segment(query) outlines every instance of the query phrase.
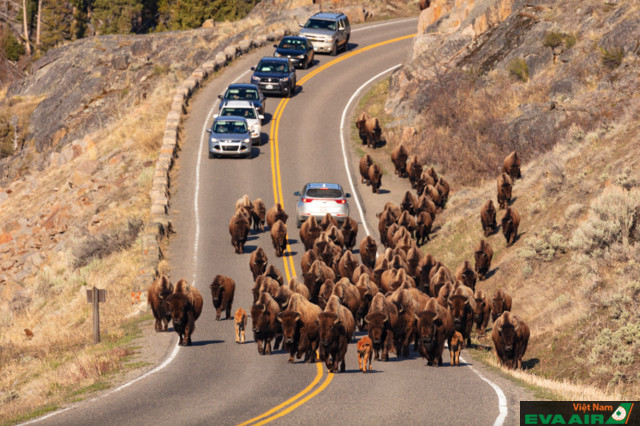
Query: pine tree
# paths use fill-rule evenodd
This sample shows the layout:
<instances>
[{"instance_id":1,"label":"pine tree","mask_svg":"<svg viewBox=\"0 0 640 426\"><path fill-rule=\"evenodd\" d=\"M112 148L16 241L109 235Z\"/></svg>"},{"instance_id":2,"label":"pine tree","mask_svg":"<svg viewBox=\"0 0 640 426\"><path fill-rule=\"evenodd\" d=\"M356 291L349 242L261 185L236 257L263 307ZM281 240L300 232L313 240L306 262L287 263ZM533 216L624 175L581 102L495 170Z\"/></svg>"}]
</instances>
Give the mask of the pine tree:
<instances>
[{"instance_id":1,"label":"pine tree","mask_svg":"<svg viewBox=\"0 0 640 426\"><path fill-rule=\"evenodd\" d=\"M140 21L143 5L141 1L137 0L93 0L92 5L92 9L91 20L97 34L125 34L133 32L135 25Z\"/></svg>"}]
</instances>

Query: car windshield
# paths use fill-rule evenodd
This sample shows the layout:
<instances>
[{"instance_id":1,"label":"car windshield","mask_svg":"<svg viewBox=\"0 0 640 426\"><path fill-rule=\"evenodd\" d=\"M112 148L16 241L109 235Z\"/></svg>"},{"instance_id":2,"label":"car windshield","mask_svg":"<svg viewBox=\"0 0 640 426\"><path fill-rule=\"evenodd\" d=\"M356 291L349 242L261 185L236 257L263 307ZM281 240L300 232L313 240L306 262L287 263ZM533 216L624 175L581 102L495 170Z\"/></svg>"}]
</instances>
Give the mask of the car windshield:
<instances>
[{"instance_id":1,"label":"car windshield","mask_svg":"<svg viewBox=\"0 0 640 426\"><path fill-rule=\"evenodd\" d=\"M256 119L257 117L254 108L238 108L224 107L219 115L224 116L236 116L243 117L247 119Z\"/></svg>"},{"instance_id":2,"label":"car windshield","mask_svg":"<svg viewBox=\"0 0 640 426\"><path fill-rule=\"evenodd\" d=\"M255 89L229 89L225 94L224 98L232 100L258 100L258 94Z\"/></svg>"},{"instance_id":3,"label":"car windshield","mask_svg":"<svg viewBox=\"0 0 640 426\"><path fill-rule=\"evenodd\" d=\"M291 39L282 39L284 40L280 43L279 48L283 49L292 50L303 50L305 46L304 47L304 42L303 40Z\"/></svg>"},{"instance_id":4,"label":"car windshield","mask_svg":"<svg viewBox=\"0 0 640 426\"><path fill-rule=\"evenodd\" d=\"M315 29L319 29L335 31L336 29L336 25L334 21L325 20L319 19L315 19L311 18L313 19L309 19L305 25L305 28Z\"/></svg>"},{"instance_id":5,"label":"car windshield","mask_svg":"<svg viewBox=\"0 0 640 426\"><path fill-rule=\"evenodd\" d=\"M338 198L342 198L343 196L341 189L323 188L309 188L306 193L306 196L310 198L329 198L333 199Z\"/></svg>"},{"instance_id":6,"label":"car windshield","mask_svg":"<svg viewBox=\"0 0 640 426\"><path fill-rule=\"evenodd\" d=\"M263 61L265 62L260 62L256 68L257 71L262 72L277 72L281 73L288 72L288 68L286 64L281 62Z\"/></svg>"},{"instance_id":7,"label":"car windshield","mask_svg":"<svg viewBox=\"0 0 640 426\"><path fill-rule=\"evenodd\" d=\"M231 133L242 134L247 132L246 124L242 121L237 121L218 121L214 123L213 129L213 133L223 134L227 133Z\"/></svg>"}]
</instances>

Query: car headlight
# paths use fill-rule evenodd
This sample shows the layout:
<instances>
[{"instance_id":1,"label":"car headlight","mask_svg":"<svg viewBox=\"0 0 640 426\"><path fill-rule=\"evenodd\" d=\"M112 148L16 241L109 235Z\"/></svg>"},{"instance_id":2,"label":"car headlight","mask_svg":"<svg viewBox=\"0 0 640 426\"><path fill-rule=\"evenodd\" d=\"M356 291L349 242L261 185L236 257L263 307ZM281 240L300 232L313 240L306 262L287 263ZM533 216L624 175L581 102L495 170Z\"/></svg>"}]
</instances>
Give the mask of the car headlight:
<instances>
[{"instance_id":1,"label":"car headlight","mask_svg":"<svg viewBox=\"0 0 640 426\"><path fill-rule=\"evenodd\" d=\"M214 138L211 138L210 141L210 143L215 144L219 143L219 140Z\"/></svg>"},{"instance_id":2,"label":"car headlight","mask_svg":"<svg viewBox=\"0 0 640 426\"><path fill-rule=\"evenodd\" d=\"M281 81L285 82L289 81L289 77L284 77L280 79Z\"/></svg>"},{"instance_id":3,"label":"car headlight","mask_svg":"<svg viewBox=\"0 0 640 426\"><path fill-rule=\"evenodd\" d=\"M246 139L244 139L243 142L246 143L250 143L250 139L248 138Z\"/></svg>"},{"instance_id":4,"label":"car headlight","mask_svg":"<svg viewBox=\"0 0 640 426\"><path fill-rule=\"evenodd\" d=\"M278 52L274 52L274 55L272 56L276 57L280 57L281 56Z\"/></svg>"},{"instance_id":5,"label":"car headlight","mask_svg":"<svg viewBox=\"0 0 640 426\"><path fill-rule=\"evenodd\" d=\"M260 80L260 78L256 76L251 75L253 76L251 76L251 81L254 81L259 82Z\"/></svg>"},{"instance_id":6,"label":"car headlight","mask_svg":"<svg viewBox=\"0 0 640 426\"><path fill-rule=\"evenodd\" d=\"M252 131L257 132L261 129L260 128L259 123L258 125L257 123L252 126Z\"/></svg>"},{"instance_id":7,"label":"car headlight","mask_svg":"<svg viewBox=\"0 0 640 426\"><path fill-rule=\"evenodd\" d=\"M297 58L302 59L304 59L305 55L303 54L299 55L298 54Z\"/></svg>"}]
</instances>

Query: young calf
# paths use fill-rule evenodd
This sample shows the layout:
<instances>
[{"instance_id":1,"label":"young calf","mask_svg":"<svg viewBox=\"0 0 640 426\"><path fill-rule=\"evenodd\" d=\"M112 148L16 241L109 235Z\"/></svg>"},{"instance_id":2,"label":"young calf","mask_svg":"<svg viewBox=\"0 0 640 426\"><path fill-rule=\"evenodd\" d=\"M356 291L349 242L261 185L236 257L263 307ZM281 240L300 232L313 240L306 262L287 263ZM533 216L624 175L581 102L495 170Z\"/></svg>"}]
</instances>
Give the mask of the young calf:
<instances>
[{"instance_id":1,"label":"young calf","mask_svg":"<svg viewBox=\"0 0 640 426\"><path fill-rule=\"evenodd\" d=\"M464 344L464 338L460 332L456 331L453 335L450 346L451 361L451 365L459 365L459 361L460 351Z\"/></svg>"},{"instance_id":2,"label":"young calf","mask_svg":"<svg viewBox=\"0 0 640 426\"><path fill-rule=\"evenodd\" d=\"M242 308L238 308L235 313L234 317L235 323L235 331L236 335L235 340L236 343L245 343L245 332L247 317L246 311Z\"/></svg>"},{"instance_id":3,"label":"young calf","mask_svg":"<svg viewBox=\"0 0 640 426\"><path fill-rule=\"evenodd\" d=\"M361 369L363 373L366 373L367 367L369 371L371 371L371 367L373 348L372 340L368 336L364 336L357 342L357 350L359 369Z\"/></svg>"}]
</instances>

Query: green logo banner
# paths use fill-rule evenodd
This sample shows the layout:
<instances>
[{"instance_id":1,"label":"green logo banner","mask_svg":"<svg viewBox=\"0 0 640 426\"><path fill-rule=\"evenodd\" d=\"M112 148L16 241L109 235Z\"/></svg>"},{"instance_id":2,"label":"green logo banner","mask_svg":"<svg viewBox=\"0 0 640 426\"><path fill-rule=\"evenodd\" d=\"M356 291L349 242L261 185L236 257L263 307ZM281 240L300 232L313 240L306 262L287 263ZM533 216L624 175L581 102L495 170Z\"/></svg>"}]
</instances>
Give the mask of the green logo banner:
<instances>
[{"instance_id":1,"label":"green logo banner","mask_svg":"<svg viewBox=\"0 0 640 426\"><path fill-rule=\"evenodd\" d=\"M612 425L640 425L640 410L638 401L520 401L520 425Z\"/></svg>"}]
</instances>

